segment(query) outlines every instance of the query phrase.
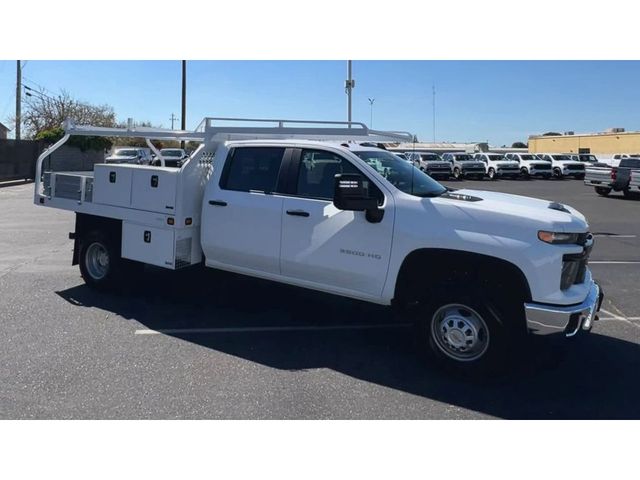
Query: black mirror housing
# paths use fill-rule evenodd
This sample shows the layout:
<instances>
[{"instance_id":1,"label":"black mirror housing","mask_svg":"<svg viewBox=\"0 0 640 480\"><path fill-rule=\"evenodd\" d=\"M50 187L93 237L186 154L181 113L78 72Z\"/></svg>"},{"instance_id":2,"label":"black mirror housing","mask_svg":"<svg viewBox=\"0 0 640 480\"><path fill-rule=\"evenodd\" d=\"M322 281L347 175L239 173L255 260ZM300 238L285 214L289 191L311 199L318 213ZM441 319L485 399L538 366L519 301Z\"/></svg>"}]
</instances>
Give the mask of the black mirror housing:
<instances>
[{"instance_id":1,"label":"black mirror housing","mask_svg":"<svg viewBox=\"0 0 640 480\"><path fill-rule=\"evenodd\" d=\"M368 187L369 181L359 174L336 174L334 182L334 194L333 203L335 207L341 210L352 211L362 211L377 210L378 206L377 199L370 196Z\"/></svg>"}]
</instances>

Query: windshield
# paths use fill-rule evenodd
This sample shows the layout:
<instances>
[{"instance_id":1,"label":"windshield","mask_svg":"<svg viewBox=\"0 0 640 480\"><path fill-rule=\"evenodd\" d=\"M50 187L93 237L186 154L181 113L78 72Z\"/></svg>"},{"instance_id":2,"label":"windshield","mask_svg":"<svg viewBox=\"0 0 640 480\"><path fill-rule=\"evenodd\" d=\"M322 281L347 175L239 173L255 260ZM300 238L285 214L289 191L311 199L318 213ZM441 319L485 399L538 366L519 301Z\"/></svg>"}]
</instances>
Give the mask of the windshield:
<instances>
[{"instance_id":1,"label":"windshield","mask_svg":"<svg viewBox=\"0 0 640 480\"><path fill-rule=\"evenodd\" d=\"M593 155L580 155L579 158L581 161L592 162L596 162L598 161L596 157Z\"/></svg>"},{"instance_id":2,"label":"windshield","mask_svg":"<svg viewBox=\"0 0 640 480\"><path fill-rule=\"evenodd\" d=\"M120 150L116 151L114 155L117 156L137 156L138 154L139 153L135 150L131 150L127 149L128 150Z\"/></svg>"},{"instance_id":3,"label":"windshield","mask_svg":"<svg viewBox=\"0 0 640 480\"><path fill-rule=\"evenodd\" d=\"M522 155L519 157L523 160L529 161L530 160L537 160L538 158L536 156L532 155Z\"/></svg>"},{"instance_id":4,"label":"windshield","mask_svg":"<svg viewBox=\"0 0 640 480\"><path fill-rule=\"evenodd\" d=\"M496 161L505 160L505 159L503 155L488 155L488 158L493 161Z\"/></svg>"},{"instance_id":5,"label":"windshield","mask_svg":"<svg viewBox=\"0 0 640 480\"><path fill-rule=\"evenodd\" d=\"M569 156L565 155L555 155L553 156L554 160L560 160L564 161L567 160L571 160L571 158Z\"/></svg>"},{"instance_id":6,"label":"windshield","mask_svg":"<svg viewBox=\"0 0 640 480\"><path fill-rule=\"evenodd\" d=\"M442 159L436 154L422 154L420 155L423 161L438 161Z\"/></svg>"},{"instance_id":7,"label":"windshield","mask_svg":"<svg viewBox=\"0 0 640 480\"><path fill-rule=\"evenodd\" d=\"M469 161L473 160L470 155L466 154L457 154L459 155L454 155L455 160L458 161Z\"/></svg>"},{"instance_id":8,"label":"windshield","mask_svg":"<svg viewBox=\"0 0 640 480\"><path fill-rule=\"evenodd\" d=\"M420 197L430 197L439 196L448 190L436 181L411 164L400 160L394 155L386 151L380 150L372 151L357 151L353 152L378 172L383 177L397 188L405 193Z\"/></svg>"},{"instance_id":9,"label":"windshield","mask_svg":"<svg viewBox=\"0 0 640 480\"><path fill-rule=\"evenodd\" d=\"M180 157L182 156L182 152L179 150L161 150L160 152L163 156L168 157Z\"/></svg>"}]
</instances>

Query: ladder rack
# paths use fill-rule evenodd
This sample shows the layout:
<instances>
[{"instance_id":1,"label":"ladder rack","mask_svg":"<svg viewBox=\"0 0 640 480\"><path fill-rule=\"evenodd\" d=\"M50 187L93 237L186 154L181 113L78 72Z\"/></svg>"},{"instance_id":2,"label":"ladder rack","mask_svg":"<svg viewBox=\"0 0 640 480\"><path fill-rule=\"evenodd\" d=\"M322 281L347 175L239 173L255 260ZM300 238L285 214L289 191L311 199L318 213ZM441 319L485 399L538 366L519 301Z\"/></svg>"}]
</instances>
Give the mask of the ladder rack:
<instances>
[{"instance_id":1,"label":"ladder rack","mask_svg":"<svg viewBox=\"0 0 640 480\"><path fill-rule=\"evenodd\" d=\"M262 119L216 117L205 117L194 131L164 129L148 127L135 127L130 120L126 128L99 127L88 125L77 125L71 120L65 121L63 125L65 135L56 143L44 151L38 158L36 165L36 200L41 192L42 162L72 136L125 137L144 138L151 149L159 155L152 143L151 139L162 140L199 141L212 147L217 143L234 140L285 139L295 139L325 141L352 141L359 142L392 143L412 142L414 137L408 132L370 130L364 123L357 122L304 120Z\"/></svg>"}]
</instances>

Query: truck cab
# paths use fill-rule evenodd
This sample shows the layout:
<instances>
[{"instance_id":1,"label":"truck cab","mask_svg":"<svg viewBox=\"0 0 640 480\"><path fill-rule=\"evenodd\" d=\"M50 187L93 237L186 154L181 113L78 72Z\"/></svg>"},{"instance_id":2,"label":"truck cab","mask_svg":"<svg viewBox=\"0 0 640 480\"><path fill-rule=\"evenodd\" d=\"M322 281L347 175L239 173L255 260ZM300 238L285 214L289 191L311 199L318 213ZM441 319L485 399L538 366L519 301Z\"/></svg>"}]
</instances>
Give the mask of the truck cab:
<instances>
[{"instance_id":1,"label":"truck cab","mask_svg":"<svg viewBox=\"0 0 640 480\"><path fill-rule=\"evenodd\" d=\"M488 152L489 153L476 153L473 158L477 161L483 162L485 166L487 177L492 180L501 177L515 178L520 176L520 166L517 161L505 158L505 156L501 154Z\"/></svg>"}]
</instances>

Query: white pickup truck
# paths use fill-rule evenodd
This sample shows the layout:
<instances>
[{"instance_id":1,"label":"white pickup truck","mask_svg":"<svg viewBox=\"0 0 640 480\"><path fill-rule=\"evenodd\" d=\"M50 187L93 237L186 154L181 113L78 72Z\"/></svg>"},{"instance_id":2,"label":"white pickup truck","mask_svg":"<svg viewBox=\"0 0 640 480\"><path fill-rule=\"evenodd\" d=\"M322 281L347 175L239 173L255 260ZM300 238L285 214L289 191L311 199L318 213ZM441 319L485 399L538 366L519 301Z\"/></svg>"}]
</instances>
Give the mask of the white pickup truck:
<instances>
[{"instance_id":1,"label":"white pickup truck","mask_svg":"<svg viewBox=\"0 0 640 480\"><path fill-rule=\"evenodd\" d=\"M65 124L66 136L38 157L34 204L76 212L74 260L88 286L102 289L118 285L145 263L173 270L198 264L394 307L402 318L415 321L418 341L442 364L471 373L485 373L511 363L512 353L522 350L527 334L570 336L590 330L604 296L586 264L594 241L584 216L567 205L503 193L447 189L418 169L385 150L358 144L364 141L410 141L410 134L373 131L359 123L334 122L322 127L310 122L246 119L253 124L272 121L273 126L223 126L232 119L206 118L195 132L143 129L113 129ZM148 139L201 140L202 144L179 169L153 166L97 164L92 172L42 172L43 160L68 139L69 135L135 136Z\"/></svg>"},{"instance_id":2,"label":"white pickup truck","mask_svg":"<svg viewBox=\"0 0 640 480\"><path fill-rule=\"evenodd\" d=\"M576 161L571 159L569 155L561 154L537 154L538 158L545 161L550 162L554 177L560 179L570 176L579 179L583 179L585 175L585 162Z\"/></svg>"}]
</instances>

